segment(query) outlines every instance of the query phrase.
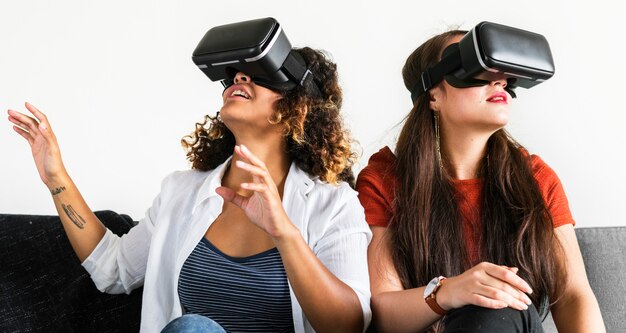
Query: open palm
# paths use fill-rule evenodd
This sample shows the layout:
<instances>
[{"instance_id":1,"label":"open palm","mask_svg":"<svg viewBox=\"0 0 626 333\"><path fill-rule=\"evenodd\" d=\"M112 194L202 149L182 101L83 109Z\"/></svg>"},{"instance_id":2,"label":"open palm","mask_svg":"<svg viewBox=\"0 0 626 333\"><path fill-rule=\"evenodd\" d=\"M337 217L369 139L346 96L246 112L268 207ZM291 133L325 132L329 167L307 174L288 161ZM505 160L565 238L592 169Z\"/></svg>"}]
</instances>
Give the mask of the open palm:
<instances>
[{"instance_id":1,"label":"open palm","mask_svg":"<svg viewBox=\"0 0 626 333\"><path fill-rule=\"evenodd\" d=\"M55 136L45 115L32 105L27 102L25 105L35 118L26 115L13 110L9 110L9 121L14 124L13 129L19 134L26 139L30 146L34 161L41 179L46 185L50 184L51 179L65 172L65 169L62 162L60 150Z\"/></svg>"},{"instance_id":2,"label":"open palm","mask_svg":"<svg viewBox=\"0 0 626 333\"><path fill-rule=\"evenodd\" d=\"M255 156L245 146L235 146L235 153L242 159L235 162L236 166L250 172L253 178L253 182L249 183L242 183L241 188L253 191L252 195L248 197L241 196L231 189L226 187L218 187L217 192L226 201L231 202L241 208L249 219L256 225L268 233L272 237L276 236L280 230L286 223L290 223L284 210L278 190L264 163Z\"/></svg>"}]
</instances>

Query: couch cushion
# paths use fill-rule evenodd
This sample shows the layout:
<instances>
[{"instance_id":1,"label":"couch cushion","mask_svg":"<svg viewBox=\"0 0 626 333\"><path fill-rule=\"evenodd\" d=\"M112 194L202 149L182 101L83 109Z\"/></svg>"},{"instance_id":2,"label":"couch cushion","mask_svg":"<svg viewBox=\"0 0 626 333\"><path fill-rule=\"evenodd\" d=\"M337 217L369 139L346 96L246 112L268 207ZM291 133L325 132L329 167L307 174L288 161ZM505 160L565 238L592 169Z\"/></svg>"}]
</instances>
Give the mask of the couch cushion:
<instances>
[{"instance_id":1,"label":"couch cushion","mask_svg":"<svg viewBox=\"0 0 626 333\"><path fill-rule=\"evenodd\" d=\"M594 227L592 228L576 228L575 231L580 248L589 282L599 304L607 332L626 332L626 306L623 301L626 294L626 245L626 227ZM551 316L548 316L543 325L546 333L558 332Z\"/></svg>"},{"instance_id":2,"label":"couch cushion","mask_svg":"<svg viewBox=\"0 0 626 333\"><path fill-rule=\"evenodd\" d=\"M99 292L82 266L74 253L57 216L8 215L0 213L0 295L0 332L127 332L138 331L139 326L142 289L135 290L129 295L110 295ZM95 214L110 230L119 235L124 234L135 224L130 217L110 211L100 211Z\"/></svg>"},{"instance_id":3,"label":"couch cushion","mask_svg":"<svg viewBox=\"0 0 626 333\"><path fill-rule=\"evenodd\" d=\"M608 332L626 332L626 304L625 300L626 290L626 227L608 227L598 228L577 228L576 233L590 284L599 303L600 309Z\"/></svg>"}]
</instances>

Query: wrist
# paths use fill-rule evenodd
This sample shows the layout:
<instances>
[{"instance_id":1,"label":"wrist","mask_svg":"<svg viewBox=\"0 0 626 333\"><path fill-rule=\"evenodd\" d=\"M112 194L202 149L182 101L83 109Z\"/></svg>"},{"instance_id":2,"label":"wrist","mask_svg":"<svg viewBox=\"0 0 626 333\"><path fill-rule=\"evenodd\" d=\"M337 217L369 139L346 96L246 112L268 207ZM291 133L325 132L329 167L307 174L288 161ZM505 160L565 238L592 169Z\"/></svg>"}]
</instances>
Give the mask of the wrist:
<instances>
[{"instance_id":1,"label":"wrist","mask_svg":"<svg viewBox=\"0 0 626 333\"><path fill-rule=\"evenodd\" d=\"M47 182L45 184L50 191L54 194L54 192L58 192L61 188L65 188L69 187L72 183L72 181L70 177L65 173L54 176L50 177L49 177Z\"/></svg>"},{"instance_id":2,"label":"wrist","mask_svg":"<svg viewBox=\"0 0 626 333\"><path fill-rule=\"evenodd\" d=\"M446 311L450 311L454 308L451 304L449 297L450 293L449 295L450 287L449 289L450 278L448 278L444 281L441 281L441 285L436 295L436 300L440 307ZM444 284L446 285L444 288Z\"/></svg>"},{"instance_id":3,"label":"wrist","mask_svg":"<svg viewBox=\"0 0 626 333\"><path fill-rule=\"evenodd\" d=\"M291 241L296 239L301 236L299 230L287 219L283 222L281 227L277 227L270 235L275 244L279 247L279 246L287 244Z\"/></svg>"},{"instance_id":4,"label":"wrist","mask_svg":"<svg viewBox=\"0 0 626 333\"><path fill-rule=\"evenodd\" d=\"M429 307L430 307L432 311L441 316L447 315L449 308L442 307L440 303L441 301L439 297L444 283L446 279L444 276L439 276L434 278L428 283L424 289L424 300Z\"/></svg>"}]
</instances>

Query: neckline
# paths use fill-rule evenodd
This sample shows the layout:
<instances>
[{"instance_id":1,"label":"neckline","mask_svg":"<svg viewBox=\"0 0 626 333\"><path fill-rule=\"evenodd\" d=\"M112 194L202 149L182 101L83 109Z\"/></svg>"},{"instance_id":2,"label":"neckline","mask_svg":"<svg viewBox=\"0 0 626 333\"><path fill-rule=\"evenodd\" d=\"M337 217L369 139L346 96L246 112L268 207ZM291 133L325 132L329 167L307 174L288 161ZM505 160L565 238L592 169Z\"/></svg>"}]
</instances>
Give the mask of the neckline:
<instances>
[{"instance_id":1,"label":"neckline","mask_svg":"<svg viewBox=\"0 0 626 333\"><path fill-rule=\"evenodd\" d=\"M462 186L466 186L479 185L483 183L484 179L482 178L474 178L470 179L454 179L452 180L455 185Z\"/></svg>"},{"instance_id":2,"label":"neckline","mask_svg":"<svg viewBox=\"0 0 626 333\"><path fill-rule=\"evenodd\" d=\"M274 253L278 253L278 249L275 247L269 249L253 255L244 257L236 257L230 256L226 254L209 241L206 237L202 237L201 243L203 242L214 252L221 256L230 261L241 263L247 262L256 259L268 256Z\"/></svg>"}]
</instances>

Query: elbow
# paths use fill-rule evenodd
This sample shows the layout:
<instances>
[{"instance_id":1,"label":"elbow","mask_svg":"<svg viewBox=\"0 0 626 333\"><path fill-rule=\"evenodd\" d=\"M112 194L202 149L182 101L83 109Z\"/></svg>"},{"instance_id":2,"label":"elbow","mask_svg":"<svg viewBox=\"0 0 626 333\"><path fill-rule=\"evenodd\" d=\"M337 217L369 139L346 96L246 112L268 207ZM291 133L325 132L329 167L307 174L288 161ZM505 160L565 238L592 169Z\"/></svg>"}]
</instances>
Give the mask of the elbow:
<instances>
[{"instance_id":1,"label":"elbow","mask_svg":"<svg viewBox=\"0 0 626 333\"><path fill-rule=\"evenodd\" d=\"M360 305L352 311L343 318L344 322L344 325L336 325L343 321L341 319L333 321L335 324L331 323L331 327L329 332L335 332L339 333L343 332L362 333L365 329L364 324L365 326L364 314L362 310ZM345 320L347 316L350 319Z\"/></svg>"},{"instance_id":2,"label":"elbow","mask_svg":"<svg viewBox=\"0 0 626 333\"><path fill-rule=\"evenodd\" d=\"M364 317L365 315L362 310L360 305L357 307L352 306L343 308L342 311L336 311L334 316L328 317L323 320L319 320L315 324L312 320L310 322L315 331L320 332L343 333L349 332L352 333L362 333L365 329L365 321Z\"/></svg>"},{"instance_id":3,"label":"elbow","mask_svg":"<svg viewBox=\"0 0 626 333\"><path fill-rule=\"evenodd\" d=\"M568 309L574 308L599 307L595 296L590 286L587 284L577 288L569 288L557 301L553 306L553 310L560 311L561 309L565 309L564 313Z\"/></svg>"},{"instance_id":4,"label":"elbow","mask_svg":"<svg viewBox=\"0 0 626 333\"><path fill-rule=\"evenodd\" d=\"M383 327L380 325L381 321L377 319L385 316L381 315L384 308L384 307L381 300L381 294L376 294L378 295L372 295L371 300L372 319L371 323L378 331L382 331Z\"/></svg>"}]
</instances>

